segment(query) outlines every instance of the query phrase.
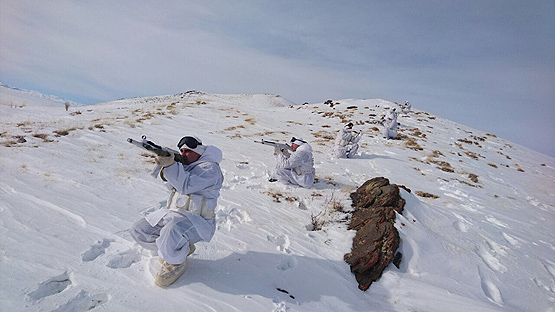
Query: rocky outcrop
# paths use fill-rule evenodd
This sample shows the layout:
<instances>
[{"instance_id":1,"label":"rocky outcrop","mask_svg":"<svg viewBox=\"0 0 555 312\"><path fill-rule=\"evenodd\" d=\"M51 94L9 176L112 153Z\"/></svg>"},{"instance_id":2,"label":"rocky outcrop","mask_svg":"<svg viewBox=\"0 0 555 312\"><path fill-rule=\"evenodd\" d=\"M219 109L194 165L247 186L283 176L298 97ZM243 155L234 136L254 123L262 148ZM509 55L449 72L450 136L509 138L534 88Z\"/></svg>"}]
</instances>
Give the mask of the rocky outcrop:
<instances>
[{"instance_id":1,"label":"rocky outcrop","mask_svg":"<svg viewBox=\"0 0 555 312\"><path fill-rule=\"evenodd\" d=\"M395 220L395 211L401 215L406 201L399 196L399 187L394 184L390 184L388 178L378 177L367 181L350 195L352 200L352 205L354 209L350 223L349 228L357 231L353 243L351 252L344 255L344 259L351 267L351 271L355 276L361 290L365 291L380 277L384 269L395 259L395 265L398 266L401 260L401 254L396 252L399 246L400 240L398 232L394 226Z\"/></svg>"}]
</instances>

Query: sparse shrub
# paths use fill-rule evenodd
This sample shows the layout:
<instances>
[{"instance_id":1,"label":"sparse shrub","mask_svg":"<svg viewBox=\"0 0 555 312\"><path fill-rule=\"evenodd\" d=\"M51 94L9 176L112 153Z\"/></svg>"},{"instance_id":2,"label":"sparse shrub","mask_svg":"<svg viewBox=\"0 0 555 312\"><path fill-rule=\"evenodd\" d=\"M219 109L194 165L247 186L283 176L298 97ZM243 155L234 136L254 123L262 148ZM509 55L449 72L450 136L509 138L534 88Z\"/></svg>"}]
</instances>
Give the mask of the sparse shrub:
<instances>
[{"instance_id":1,"label":"sparse shrub","mask_svg":"<svg viewBox=\"0 0 555 312\"><path fill-rule=\"evenodd\" d=\"M481 188L481 186L472 184L466 181L457 179L459 182L467 185L473 187Z\"/></svg>"},{"instance_id":2,"label":"sparse shrub","mask_svg":"<svg viewBox=\"0 0 555 312\"><path fill-rule=\"evenodd\" d=\"M476 159L474 160L478 160L478 158L477 154L470 151L466 151L465 154L471 158Z\"/></svg>"},{"instance_id":3,"label":"sparse shrub","mask_svg":"<svg viewBox=\"0 0 555 312\"><path fill-rule=\"evenodd\" d=\"M415 194L418 196L427 198L431 198L435 199L439 198L439 196L429 193L420 191L416 191Z\"/></svg>"},{"instance_id":4,"label":"sparse shrub","mask_svg":"<svg viewBox=\"0 0 555 312\"><path fill-rule=\"evenodd\" d=\"M135 128L136 127L134 123L130 118L126 118L123 123L126 125L127 125L132 128Z\"/></svg>"},{"instance_id":5,"label":"sparse shrub","mask_svg":"<svg viewBox=\"0 0 555 312\"><path fill-rule=\"evenodd\" d=\"M436 164L440 170L447 172L454 172L454 170L453 168L448 162L444 161L440 161L432 159L428 161L435 164Z\"/></svg>"},{"instance_id":6,"label":"sparse shrub","mask_svg":"<svg viewBox=\"0 0 555 312\"><path fill-rule=\"evenodd\" d=\"M48 134L40 133L35 133L37 134L33 134L33 137L39 138L45 141L46 141L46 140L48 136Z\"/></svg>"},{"instance_id":7,"label":"sparse shrub","mask_svg":"<svg viewBox=\"0 0 555 312\"><path fill-rule=\"evenodd\" d=\"M55 130L54 133L55 133L57 137L64 136L68 135L69 133L69 131L67 130Z\"/></svg>"},{"instance_id":8,"label":"sparse shrub","mask_svg":"<svg viewBox=\"0 0 555 312\"><path fill-rule=\"evenodd\" d=\"M419 145L415 139L407 137L405 141L404 142L404 146L407 148L418 151L420 151L424 149Z\"/></svg>"},{"instance_id":9,"label":"sparse shrub","mask_svg":"<svg viewBox=\"0 0 555 312\"><path fill-rule=\"evenodd\" d=\"M431 157L436 158L440 156L444 156L444 155L441 151L437 150L435 150L428 156Z\"/></svg>"},{"instance_id":10,"label":"sparse shrub","mask_svg":"<svg viewBox=\"0 0 555 312\"><path fill-rule=\"evenodd\" d=\"M472 145L474 143L470 140L466 139L458 139L457 141Z\"/></svg>"},{"instance_id":11,"label":"sparse shrub","mask_svg":"<svg viewBox=\"0 0 555 312\"><path fill-rule=\"evenodd\" d=\"M325 200L323 210L319 213L315 215L311 212L311 222L307 229L311 231L318 231L320 230L331 221L332 214L339 212L344 212L344 206L340 201L335 198L334 192L332 192L331 196Z\"/></svg>"},{"instance_id":12,"label":"sparse shrub","mask_svg":"<svg viewBox=\"0 0 555 312\"><path fill-rule=\"evenodd\" d=\"M325 140L331 141L335 139L335 135L327 131L322 131L322 130L314 133L313 132L313 136L317 138L321 138Z\"/></svg>"},{"instance_id":13,"label":"sparse shrub","mask_svg":"<svg viewBox=\"0 0 555 312\"><path fill-rule=\"evenodd\" d=\"M9 140L2 143L5 147L12 147L17 144L17 142L13 140Z\"/></svg>"},{"instance_id":14,"label":"sparse shrub","mask_svg":"<svg viewBox=\"0 0 555 312\"><path fill-rule=\"evenodd\" d=\"M281 198L283 197L283 193L279 192L281 191L274 190L270 190L266 192L266 194L274 198L274 202L281 203Z\"/></svg>"}]
</instances>

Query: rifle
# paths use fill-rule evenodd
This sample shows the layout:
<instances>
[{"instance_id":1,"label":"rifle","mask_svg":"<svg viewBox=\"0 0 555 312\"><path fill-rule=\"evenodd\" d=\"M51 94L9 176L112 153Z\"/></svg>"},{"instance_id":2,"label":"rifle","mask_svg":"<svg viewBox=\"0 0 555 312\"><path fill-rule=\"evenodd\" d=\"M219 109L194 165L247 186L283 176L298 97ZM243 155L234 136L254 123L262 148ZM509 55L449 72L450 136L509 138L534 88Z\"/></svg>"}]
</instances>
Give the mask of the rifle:
<instances>
[{"instance_id":1,"label":"rifle","mask_svg":"<svg viewBox=\"0 0 555 312\"><path fill-rule=\"evenodd\" d=\"M261 141L254 141L255 143L259 143L265 145L274 146L275 148L277 145L282 152L289 151L293 152L293 148L287 144L279 143L272 141L261 139Z\"/></svg>"},{"instance_id":2,"label":"rifle","mask_svg":"<svg viewBox=\"0 0 555 312\"><path fill-rule=\"evenodd\" d=\"M183 163L183 158L180 153L181 152L168 148L162 147L147 139L144 134L141 141L134 140L130 138L127 139L128 142L141 148L146 150L159 156L165 156L165 157L173 155L176 162ZM162 167L156 164L151 175L156 178L159 174L162 168Z\"/></svg>"}]
</instances>

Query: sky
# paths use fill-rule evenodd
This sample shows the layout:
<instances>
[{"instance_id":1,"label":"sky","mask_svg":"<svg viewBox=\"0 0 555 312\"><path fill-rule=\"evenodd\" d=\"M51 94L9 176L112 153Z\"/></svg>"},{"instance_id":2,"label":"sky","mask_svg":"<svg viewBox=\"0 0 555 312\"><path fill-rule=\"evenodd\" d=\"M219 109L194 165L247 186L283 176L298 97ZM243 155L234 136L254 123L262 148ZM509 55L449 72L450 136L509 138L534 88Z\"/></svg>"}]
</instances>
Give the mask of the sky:
<instances>
[{"instance_id":1,"label":"sky","mask_svg":"<svg viewBox=\"0 0 555 312\"><path fill-rule=\"evenodd\" d=\"M278 94L296 103L316 103L328 100L379 98L399 102L410 101L414 107L475 128L489 132L555 157L555 1L268 1L158 1L155 6L149 1L0 1L0 81L8 85L56 95L66 99L89 104L124 98L171 94L195 90L213 93L265 93Z\"/></svg>"}]
</instances>

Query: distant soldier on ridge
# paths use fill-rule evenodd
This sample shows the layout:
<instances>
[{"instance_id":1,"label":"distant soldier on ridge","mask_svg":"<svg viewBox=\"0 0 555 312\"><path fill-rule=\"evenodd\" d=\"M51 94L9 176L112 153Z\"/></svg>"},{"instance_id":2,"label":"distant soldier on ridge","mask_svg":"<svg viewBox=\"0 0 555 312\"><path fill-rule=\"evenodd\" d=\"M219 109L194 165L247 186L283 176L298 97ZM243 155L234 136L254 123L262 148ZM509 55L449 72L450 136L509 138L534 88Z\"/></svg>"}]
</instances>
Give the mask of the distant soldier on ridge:
<instances>
[{"instance_id":1,"label":"distant soldier on ridge","mask_svg":"<svg viewBox=\"0 0 555 312\"><path fill-rule=\"evenodd\" d=\"M391 108L386 114L384 118L384 122L383 124L384 128L384 132L383 134L385 139L396 139L397 135L397 113L396 108Z\"/></svg>"}]
</instances>

